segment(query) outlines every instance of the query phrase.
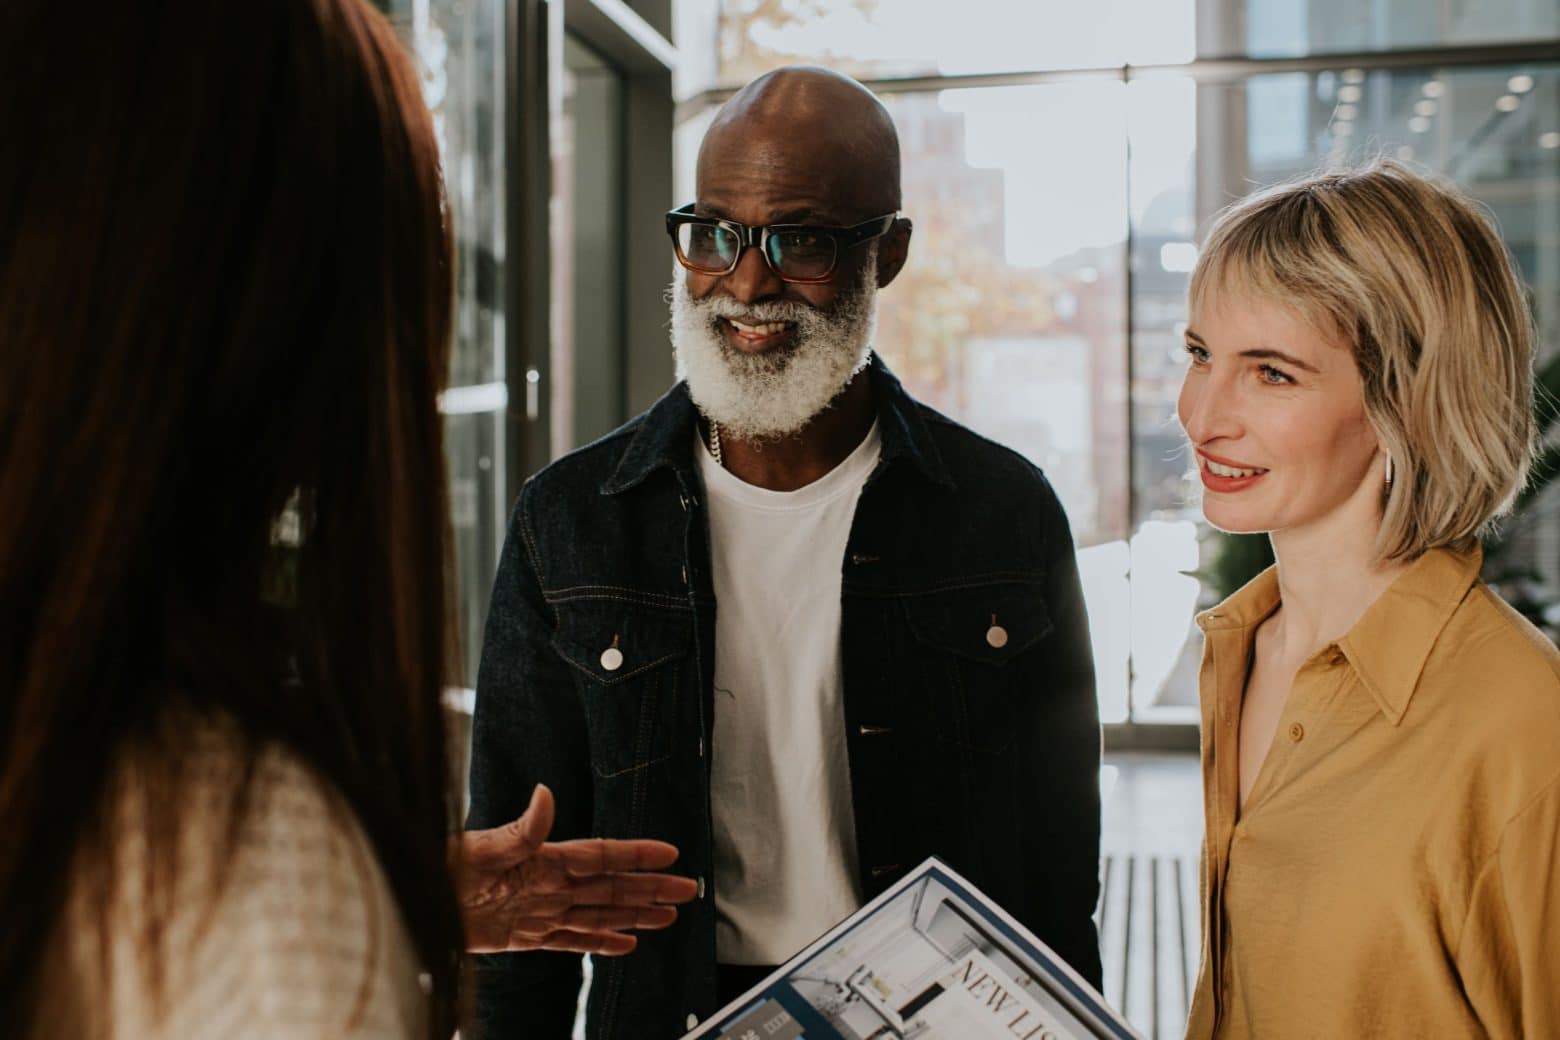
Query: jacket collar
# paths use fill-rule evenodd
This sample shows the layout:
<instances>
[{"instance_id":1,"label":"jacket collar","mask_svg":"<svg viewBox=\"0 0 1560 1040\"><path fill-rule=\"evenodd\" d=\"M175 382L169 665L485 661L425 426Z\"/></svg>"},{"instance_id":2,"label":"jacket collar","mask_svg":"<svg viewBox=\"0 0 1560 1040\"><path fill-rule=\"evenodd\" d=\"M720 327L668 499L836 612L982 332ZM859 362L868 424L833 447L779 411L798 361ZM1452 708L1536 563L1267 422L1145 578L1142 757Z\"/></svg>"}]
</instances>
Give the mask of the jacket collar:
<instances>
[{"instance_id":1,"label":"jacket collar","mask_svg":"<svg viewBox=\"0 0 1560 1040\"><path fill-rule=\"evenodd\" d=\"M1446 549L1433 549L1420 556L1369 608L1337 644L1383 714L1396 726L1405 716L1427 660L1450 619L1479 575L1483 552L1477 547L1465 554ZM1267 569L1221 604L1196 618L1203 631L1237 630L1249 641L1256 627L1279 607L1280 597L1276 565Z\"/></svg>"},{"instance_id":2,"label":"jacket collar","mask_svg":"<svg viewBox=\"0 0 1560 1040\"><path fill-rule=\"evenodd\" d=\"M692 450L698 414L685 382L679 382L645 413L614 470L601 489L602 494L613 495L634 488L659 469L672 469L686 484L694 478L695 463ZM869 358L867 373L872 387L882 443L880 464L887 465L902 457L916 466L930 482L952 489L956 487L944 463L919 408L875 352Z\"/></svg>"}]
</instances>

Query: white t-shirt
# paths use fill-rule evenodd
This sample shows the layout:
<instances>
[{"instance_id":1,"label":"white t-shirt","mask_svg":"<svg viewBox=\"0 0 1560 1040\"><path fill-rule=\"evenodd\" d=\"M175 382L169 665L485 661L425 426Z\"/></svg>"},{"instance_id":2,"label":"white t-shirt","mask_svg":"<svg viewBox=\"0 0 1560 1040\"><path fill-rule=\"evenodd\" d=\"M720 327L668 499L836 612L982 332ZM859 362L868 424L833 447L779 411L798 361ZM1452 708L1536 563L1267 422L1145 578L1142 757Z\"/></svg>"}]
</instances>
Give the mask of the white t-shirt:
<instances>
[{"instance_id":1,"label":"white t-shirt","mask_svg":"<svg viewBox=\"0 0 1560 1040\"><path fill-rule=\"evenodd\" d=\"M830 473L798 491L778 492L749 485L716 464L705 446L697 452L708 499L716 615L711 797L713 814L717 960L730 965L778 965L861 905L841 688L841 573L857 499L880 456L881 437L875 423L861 444Z\"/></svg>"}]
</instances>

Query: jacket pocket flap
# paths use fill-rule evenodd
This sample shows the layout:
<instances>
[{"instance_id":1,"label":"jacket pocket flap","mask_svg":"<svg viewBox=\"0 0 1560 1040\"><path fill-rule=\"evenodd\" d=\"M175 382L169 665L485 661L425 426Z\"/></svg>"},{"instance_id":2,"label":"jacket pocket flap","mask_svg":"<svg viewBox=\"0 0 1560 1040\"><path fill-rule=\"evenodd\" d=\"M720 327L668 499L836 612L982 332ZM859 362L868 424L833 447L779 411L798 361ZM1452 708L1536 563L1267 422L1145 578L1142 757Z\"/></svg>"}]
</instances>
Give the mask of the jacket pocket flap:
<instances>
[{"instance_id":1,"label":"jacket pocket flap","mask_svg":"<svg viewBox=\"0 0 1560 1040\"><path fill-rule=\"evenodd\" d=\"M689 612L632 606L617 602L578 601L558 606L559 623L551 644L563 659L601 685L613 685L638 676L669 661L687 656L692 636L692 616Z\"/></svg>"},{"instance_id":2,"label":"jacket pocket flap","mask_svg":"<svg viewBox=\"0 0 1560 1040\"><path fill-rule=\"evenodd\" d=\"M954 588L906 596L903 601L911 630L918 640L929 646L982 663L1001 666L1044 638L1052 628L1043 597L1043 586L1038 582L1005 582Z\"/></svg>"}]
</instances>

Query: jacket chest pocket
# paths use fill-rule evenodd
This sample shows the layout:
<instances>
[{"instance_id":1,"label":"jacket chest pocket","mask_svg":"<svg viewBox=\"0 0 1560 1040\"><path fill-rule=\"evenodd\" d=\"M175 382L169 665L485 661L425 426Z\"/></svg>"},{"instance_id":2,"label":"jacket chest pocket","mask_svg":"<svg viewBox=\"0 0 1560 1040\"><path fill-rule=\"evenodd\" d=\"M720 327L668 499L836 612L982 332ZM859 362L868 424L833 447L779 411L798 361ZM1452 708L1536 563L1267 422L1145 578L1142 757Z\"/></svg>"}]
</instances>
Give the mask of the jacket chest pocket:
<instances>
[{"instance_id":1,"label":"jacket chest pocket","mask_svg":"<svg viewBox=\"0 0 1560 1040\"><path fill-rule=\"evenodd\" d=\"M684 709L682 684L692 636L692 613L613 601L568 602L556 606L559 624L551 645L572 668L586 718L593 771L601 779L630 776L670 759L676 746L679 718Z\"/></svg>"},{"instance_id":2,"label":"jacket chest pocket","mask_svg":"<svg viewBox=\"0 0 1560 1040\"><path fill-rule=\"evenodd\" d=\"M947 741L989 754L1008 751L1015 742L1018 700L1038 693L1026 687L1036 681L1030 651L1048 635L1052 627L1044 603L1041 584L1037 582L1006 582L947 589L907 596L902 600L913 642L921 659L925 698L938 716L937 732Z\"/></svg>"}]
</instances>

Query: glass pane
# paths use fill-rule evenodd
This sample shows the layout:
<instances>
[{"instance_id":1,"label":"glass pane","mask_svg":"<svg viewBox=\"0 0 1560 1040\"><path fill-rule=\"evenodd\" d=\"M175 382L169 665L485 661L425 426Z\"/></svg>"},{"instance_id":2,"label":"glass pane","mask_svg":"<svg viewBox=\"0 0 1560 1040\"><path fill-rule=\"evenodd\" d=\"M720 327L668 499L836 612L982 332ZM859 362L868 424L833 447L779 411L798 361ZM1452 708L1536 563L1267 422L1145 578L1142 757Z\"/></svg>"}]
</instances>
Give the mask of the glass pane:
<instances>
[{"instance_id":1,"label":"glass pane","mask_svg":"<svg viewBox=\"0 0 1560 1040\"><path fill-rule=\"evenodd\" d=\"M504 4L499 0L391 0L388 12L417 59L425 100L432 111L456 237L456 341L450 377L451 387L503 381L505 220L504 109Z\"/></svg>"},{"instance_id":2,"label":"glass pane","mask_svg":"<svg viewBox=\"0 0 1560 1040\"><path fill-rule=\"evenodd\" d=\"M1008 0L967 0L958 4L933 4L912 0L677 0L677 38L685 43L677 80L679 98L713 87L734 86L785 63L818 62L862 78L872 78L1178 63L1197 57L1255 56L1270 57L1543 40L1560 36L1560 7L1551 0L1483 0L1479 3L1414 0L1158 0L1105 0L1082 7L1053 0L1016 4Z\"/></svg>"},{"instance_id":3,"label":"glass pane","mask_svg":"<svg viewBox=\"0 0 1560 1040\"><path fill-rule=\"evenodd\" d=\"M958 4L899 0L678 0L678 38L689 57L676 82L679 96L686 97L712 86L736 86L770 69L790 63L820 63L861 78L877 78L1181 62L1195 56L1195 0L1101 0L1084 6L1052 0L1018 3L1007 0L964 0ZM713 61L705 48L713 44Z\"/></svg>"},{"instance_id":4,"label":"glass pane","mask_svg":"<svg viewBox=\"0 0 1560 1040\"><path fill-rule=\"evenodd\" d=\"M450 472L449 488L456 571L460 593L458 605L458 622L464 656L464 685L474 687L489 596L496 567L498 549L505 530L507 502L498 492L504 469L500 434L503 414L490 412L446 416L446 450Z\"/></svg>"},{"instance_id":5,"label":"glass pane","mask_svg":"<svg viewBox=\"0 0 1560 1040\"><path fill-rule=\"evenodd\" d=\"M1477 4L1444 0L1310 0L1305 4L1288 0L1198 0L1198 55L1288 56L1532 40L1560 36L1560 6L1552 0L1481 0Z\"/></svg>"},{"instance_id":6,"label":"glass pane","mask_svg":"<svg viewBox=\"0 0 1560 1040\"><path fill-rule=\"evenodd\" d=\"M1199 57L1290 56L1541 40L1560 36L1560 7L1551 0L1482 0L1478 3L1412 0L1105 0L1083 6L1054 0L968 0L955 4L926 3L922 0L677 0L677 30L686 58L676 77L679 98L713 87L738 85L777 66L801 62L821 63L864 79L1175 63Z\"/></svg>"},{"instance_id":7,"label":"glass pane","mask_svg":"<svg viewBox=\"0 0 1560 1040\"><path fill-rule=\"evenodd\" d=\"M456 240L455 340L449 384L453 388L476 386L488 391L466 396L467 401L486 400L501 410L446 417L446 448L456 552L457 600L466 685L474 685L477 659L507 503L502 484L504 470L501 439L505 284L504 27L506 6L499 0L390 0L387 11L417 61L425 100L432 111Z\"/></svg>"},{"instance_id":8,"label":"glass pane","mask_svg":"<svg viewBox=\"0 0 1560 1040\"><path fill-rule=\"evenodd\" d=\"M1112 722L1126 718L1127 509L1124 311L1126 169L1123 85L1116 82L893 95L886 100L901 134L905 212L916 225L909 264L881 298L878 347L912 395L1020 452L1044 469L1070 516L1093 624L1102 716ZM1066 162L1057 162L1058 141L1068 142Z\"/></svg>"},{"instance_id":9,"label":"glass pane","mask_svg":"<svg viewBox=\"0 0 1560 1040\"><path fill-rule=\"evenodd\" d=\"M1540 362L1560 354L1560 66L1415 72L1383 71L1262 76L1234 85L1198 87L1182 76L1136 80L1127 91L1132 139L1133 301L1132 351L1134 608L1133 649L1135 713L1152 719L1156 708L1194 705L1200 637L1190 620L1195 609L1214 604L1262 566L1260 540L1230 539L1203 525L1174 404L1186 364L1181 345L1187 277L1197 254L1197 234L1220 208L1258 186L1308 173L1331 162L1391 154L1458 181L1491 209L1531 289L1540 331ZM1534 613L1560 598L1560 500L1553 488L1506 526L1511 533L1505 565L1532 574ZM1209 577L1200 585L1185 573L1195 570Z\"/></svg>"},{"instance_id":10,"label":"glass pane","mask_svg":"<svg viewBox=\"0 0 1560 1040\"><path fill-rule=\"evenodd\" d=\"M564 39L562 107L554 126L553 155L554 159L551 382L552 448L555 457L611 431L624 420L622 303L623 263L620 245L624 87L621 74L589 48L568 35Z\"/></svg>"}]
</instances>

